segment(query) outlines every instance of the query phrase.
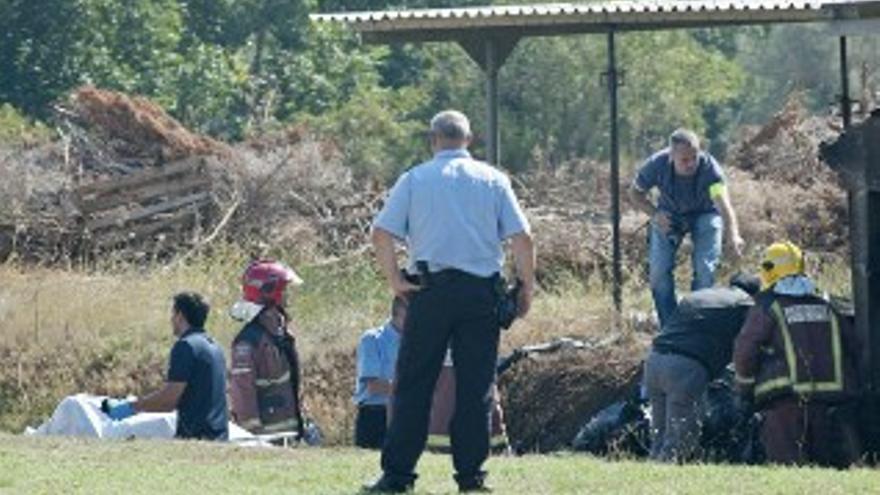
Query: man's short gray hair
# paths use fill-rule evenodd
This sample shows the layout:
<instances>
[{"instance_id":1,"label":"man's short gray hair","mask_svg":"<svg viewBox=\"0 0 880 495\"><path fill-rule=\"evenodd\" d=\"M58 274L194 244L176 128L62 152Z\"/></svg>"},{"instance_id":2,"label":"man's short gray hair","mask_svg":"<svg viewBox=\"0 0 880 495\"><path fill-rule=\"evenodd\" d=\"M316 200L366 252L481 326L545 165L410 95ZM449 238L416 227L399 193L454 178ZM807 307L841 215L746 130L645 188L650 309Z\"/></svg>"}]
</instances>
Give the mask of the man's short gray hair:
<instances>
[{"instance_id":1,"label":"man's short gray hair","mask_svg":"<svg viewBox=\"0 0 880 495\"><path fill-rule=\"evenodd\" d=\"M700 150L700 140L696 133L688 129L682 128L678 128L669 136L669 146L672 147L676 145L687 145L692 149L698 151Z\"/></svg>"},{"instance_id":2,"label":"man's short gray hair","mask_svg":"<svg viewBox=\"0 0 880 495\"><path fill-rule=\"evenodd\" d=\"M445 110L435 115L431 121L431 133L449 139L458 140L471 139L471 129L469 119L461 112L454 110Z\"/></svg>"}]
</instances>

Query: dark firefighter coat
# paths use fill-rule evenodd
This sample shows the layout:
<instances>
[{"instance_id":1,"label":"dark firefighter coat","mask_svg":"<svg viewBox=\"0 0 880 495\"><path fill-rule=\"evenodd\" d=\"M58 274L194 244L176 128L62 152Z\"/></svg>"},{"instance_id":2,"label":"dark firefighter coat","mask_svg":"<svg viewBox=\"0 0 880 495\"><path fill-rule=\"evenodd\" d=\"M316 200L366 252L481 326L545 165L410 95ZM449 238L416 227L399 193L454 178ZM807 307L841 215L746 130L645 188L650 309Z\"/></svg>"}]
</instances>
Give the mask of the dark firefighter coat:
<instances>
[{"instance_id":1,"label":"dark firefighter coat","mask_svg":"<svg viewBox=\"0 0 880 495\"><path fill-rule=\"evenodd\" d=\"M775 398L794 397L806 400L834 403L855 399L859 387L857 371L858 346L851 321L837 313L828 301L815 295L789 296L766 292L757 296L757 304L750 310L743 328L735 342L734 359L738 385L747 389L752 388L756 405L765 406Z\"/></svg>"},{"instance_id":2,"label":"dark firefighter coat","mask_svg":"<svg viewBox=\"0 0 880 495\"><path fill-rule=\"evenodd\" d=\"M301 435L303 426L299 398L299 367L294 338L284 326L277 326L277 320L263 312L240 331L233 342L229 385L232 414L235 422L252 433L263 434L295 431ZM267 327L276 329L271 332Z\"/></svg>"}]
</instances>

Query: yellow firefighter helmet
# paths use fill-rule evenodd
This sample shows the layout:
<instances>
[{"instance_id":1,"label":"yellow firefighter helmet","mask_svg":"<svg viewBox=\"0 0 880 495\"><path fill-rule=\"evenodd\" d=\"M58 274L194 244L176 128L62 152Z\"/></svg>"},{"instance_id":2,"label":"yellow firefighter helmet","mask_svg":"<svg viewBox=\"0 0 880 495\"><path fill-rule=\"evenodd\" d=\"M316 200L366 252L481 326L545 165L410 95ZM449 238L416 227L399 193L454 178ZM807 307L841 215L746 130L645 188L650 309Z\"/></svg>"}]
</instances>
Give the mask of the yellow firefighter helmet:
<instances>
[{"instance_id":1,"label":"yellow firefighter helmet","mask_svg":"<svg viewBox=\"0 0 880 495\"><path fill-rule=\"evenodd\" d=\"M786 241L772 244L765 250L763 259L760 268L761 289L765 290L770 288L779 280L785 277L804 273L804 260L802 250L791 242Z\"/></svg>"}]
</instances>

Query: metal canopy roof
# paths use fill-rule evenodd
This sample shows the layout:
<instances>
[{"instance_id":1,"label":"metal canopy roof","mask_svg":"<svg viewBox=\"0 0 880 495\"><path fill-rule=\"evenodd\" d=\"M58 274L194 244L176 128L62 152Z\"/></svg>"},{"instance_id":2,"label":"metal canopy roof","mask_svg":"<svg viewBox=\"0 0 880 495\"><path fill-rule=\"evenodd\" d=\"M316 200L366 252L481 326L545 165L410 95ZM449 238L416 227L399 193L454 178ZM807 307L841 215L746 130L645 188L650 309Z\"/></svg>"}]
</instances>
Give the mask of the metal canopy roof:
<instances>
[{"instance_id":1,"label":"metal canopy roof","mask_svg":"<svg viewBox=\"0 0 880 495\"><path fill-rule=\"evenodd\" d=\"M655 0L617 1L611 0L586 3L567 3L436 9L396 10L312 15L312 21L343 23L364 34L365 41L378 42L401 41L438 41L458 39L485 29L494 33L508 31L518 37L573 33L596 33L614 31L672 29L755 24L810 22L880 18L880 0L811 1L793 0Z\"/></svg>"}]
</instances>

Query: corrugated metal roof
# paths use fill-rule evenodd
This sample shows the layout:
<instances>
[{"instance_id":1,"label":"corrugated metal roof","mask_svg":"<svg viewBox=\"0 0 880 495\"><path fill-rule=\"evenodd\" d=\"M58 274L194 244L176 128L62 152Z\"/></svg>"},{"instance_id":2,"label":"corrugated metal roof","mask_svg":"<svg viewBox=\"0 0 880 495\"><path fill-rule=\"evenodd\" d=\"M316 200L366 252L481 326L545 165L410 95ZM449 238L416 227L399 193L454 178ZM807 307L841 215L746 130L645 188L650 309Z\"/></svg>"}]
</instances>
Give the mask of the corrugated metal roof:
<instances>
[{"instance_id":1,"label":"corrugated metal roof","mask_svg":"<svg viewBox=\"0 0 880 495\"><path fill-rule=\"evenodd\" d=\"M858 17L865 5L874 13L880 8L880 0L825 1L811 0L613 0L584 3L565 3L437 9L396 10L312 15L315 22L342 22L364 33L410 34L409 39L443 39L447 30L450 37L477 28L510 28L519 30L523 36L546 34L559 30L563 32L604 32L612 25L618 30L651 29L793 22L812 22L829 20L843 16Z\"/></svg>"}]
</instances>

